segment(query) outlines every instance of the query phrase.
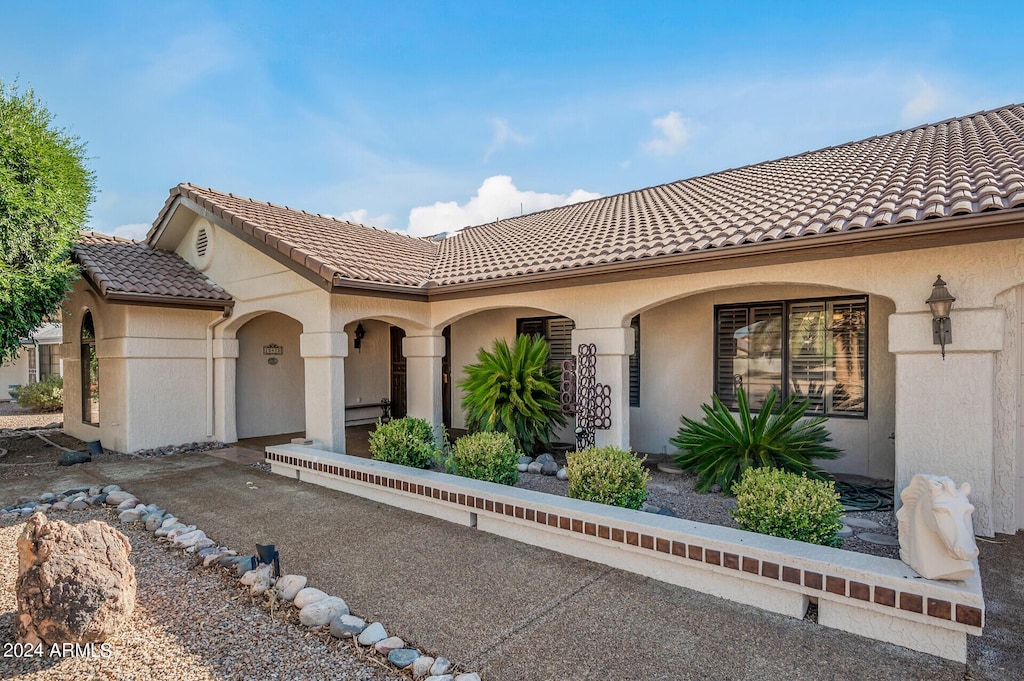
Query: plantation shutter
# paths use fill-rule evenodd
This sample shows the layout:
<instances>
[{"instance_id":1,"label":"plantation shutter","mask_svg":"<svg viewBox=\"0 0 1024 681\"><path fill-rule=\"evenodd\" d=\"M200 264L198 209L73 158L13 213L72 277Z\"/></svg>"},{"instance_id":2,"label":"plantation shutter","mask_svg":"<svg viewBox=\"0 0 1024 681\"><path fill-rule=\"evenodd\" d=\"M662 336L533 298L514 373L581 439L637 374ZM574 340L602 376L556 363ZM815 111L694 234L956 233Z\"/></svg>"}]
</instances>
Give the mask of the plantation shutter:
<instances>
[{"instance_id":1,"label":"plantation shutter","mask_svg":"<svg viewBox=\"0 0 1024 681\"><path fill-rule=\"evenodd\" d=\"M517 335L529 335L545 337L545 320L542 318L526 318L517 320Z\"/></svg>"},{"instance_id":2,"label":"plantation shutter","mask_svg":"<svg viewBox=\"0 0 1024 681\"><path fill-rule=\"evenodd\" d=\"M562 360L572 359L572 332L575 327L574 321L564 317L539 317L537 318L523 318L517 319L517 335L533 335L543 337L549 346L549 359L547 365L549 369L560 369Z\"/></svg>"},{"instance_id":3,"label":"plantation shutter","mask_svg":"<svg viewBox=\"0 0 1024 681\"><path fill-rule=\"evenodd\" d=\"M640 315L635 315L631 321L631 327L634 333L635 345L635 350L629 359L629 401L630 407L640 407L640 365L641 360L640 325Z\"/></svg>"},{"instance_id":4,"label":"plantation shutter","mask_svg":"<svg viewBox=\"0 0 1024 681\"><path fill-rule=\"evenodd\" d=\"M829 388L827 409L831 414L866 415L867 339L867 299L831 301L828 306L828 330L830 334L829 353L831 359L830 366L832 374Z\"/></svg>"},{"instance_id":5,"label":"plantation shutter","mask_svg":"<svg viewBox=\"0 0 1024 681\"><path fill-rule=\"evenodd\" d=\"M826 355L828 341L825 323L825 302L801 302L789 304L789 394L808 401L810 413L823 413L828 369Z\"/></svg>"},{"instance_id":6,"label":"plantation shutter","mask_svg":"<svg viewBox=\"0 0 1024 681\"><path fill-rule=\"evenodd\" d=\"M736 334L748 325L749 312L746 307L735 307L718 309L718 317L716 325L716 361L715 392L726 407L737 408L736 389L743 386L736 381L742 382L742 375L736 374L736 362L738 350L738 344Z\"/></svg>"}]
</instances>

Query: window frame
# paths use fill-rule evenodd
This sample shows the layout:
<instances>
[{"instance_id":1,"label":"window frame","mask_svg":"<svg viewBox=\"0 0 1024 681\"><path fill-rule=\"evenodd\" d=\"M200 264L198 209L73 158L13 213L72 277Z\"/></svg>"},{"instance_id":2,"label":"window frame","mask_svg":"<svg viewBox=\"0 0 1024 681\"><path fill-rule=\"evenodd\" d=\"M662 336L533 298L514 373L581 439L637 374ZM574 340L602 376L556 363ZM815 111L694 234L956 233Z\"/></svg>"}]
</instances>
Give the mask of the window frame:
<instances>
[{"instance_id":1,"label":"window frame","mask_svg":"<svg viewBox=\"0 0 1024 681\"><path fill-rule=\"evenodd\" d=\"M718 322L720 311L724 309L746 308L749 312L752 307L772 305L781 305L782 309L783 338L781 358L782 374L782 390L781 397L785 400L790 394L790 354L791 334L790 325L791 305L818 303L826 305L831 302L846 301L864 302L864 354L865 355L863 413L859 414L827 412L823 407L822 412L808 412L808 416L824 416L829 419L868 420L870 411L870 330L871 324L870 295L844 295L787 299L778 299L716 304L713 309L712 337L713 349L712 378L712 392L717 396L720 353ZM738 412L738 407L726 406L732 412ZM760 409L751 408L751 413L758 413Z\"/></svg>"}]
</instances>

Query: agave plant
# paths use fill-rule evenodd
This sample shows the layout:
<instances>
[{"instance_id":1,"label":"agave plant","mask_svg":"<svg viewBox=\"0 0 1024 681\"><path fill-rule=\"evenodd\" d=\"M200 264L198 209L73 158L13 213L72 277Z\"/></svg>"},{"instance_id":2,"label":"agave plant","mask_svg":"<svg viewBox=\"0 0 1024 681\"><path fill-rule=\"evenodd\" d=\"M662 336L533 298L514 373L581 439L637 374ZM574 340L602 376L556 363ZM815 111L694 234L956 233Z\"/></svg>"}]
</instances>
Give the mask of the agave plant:
<instances>
[{"instance_id":1,"label":"agave plant","mask_svg":"<svg viewBox=\"0 0 1024 681\"><path fill-rule=\"evenodd\" d=\"M467 378L458 384L464 392L462 407L466 414L468 429L473 432L491 431L508 433L522 452L532 452L536 445L549 445L551 435L555 427L564 425L565 419L560 410L558 383L560 379L559 371L546 369L549 348L544 340L538 336L518 335L511 349L505 339L497 339L490 352L483 348L479 350L476 363L465 367Z\"/></svg>"},{"instance_id":2,"label":"agave plant","mask_svg":"<svg viewBox=\"0 0 1024 681\"><path fill-rule=\"evenodd\" d=\"M811 459L835 459L841 454L840 450L827 444L832 439L824 426L827 417L804 418L809 403L792 395L777 406L779 393L773 388L767 395L759 412L752 416L745 390L738 389L738 420L715 394L711 406L705 404L701 407L705 415L703 421L696 421L685 416L681 417L682 425L676 437L669 441L680 450L675 456L676 463L685 470L697 473L696 491L706 492L716 483L727 492L747 468L774 467L820 480L830 480L831 476L817 467Z\"/></svg>"}]
</instances>

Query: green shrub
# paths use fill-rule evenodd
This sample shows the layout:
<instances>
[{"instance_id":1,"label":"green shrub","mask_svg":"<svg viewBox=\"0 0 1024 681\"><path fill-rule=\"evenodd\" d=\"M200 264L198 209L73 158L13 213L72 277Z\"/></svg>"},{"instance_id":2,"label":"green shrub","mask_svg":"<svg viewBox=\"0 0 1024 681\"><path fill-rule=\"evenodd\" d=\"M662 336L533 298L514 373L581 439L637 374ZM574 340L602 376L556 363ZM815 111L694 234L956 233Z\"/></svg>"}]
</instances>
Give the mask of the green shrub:
<instances>
[{"instance_id":1,"label":"green shrub","mask_svg":"<svg viewBox=\"0 0 1024 681\"><path fill-rule=\"evenodd\" d=\"M738 413L735 417L715 394L712 405L701 405L706 418L700 422L681 416L683 425L670 443L680 450L675 456L676 463L685 470L698 473L697 491L706 492L716 483L724 490L728 490L747 468L774 467L819 480L830 480L831 476L817 467L811 459L836 459L841 451L826 444L831 438L824 426L825 416L803 419L809 404L793 395L777 406L778 394L774 387L767 395L759 412L752 416L745 391L738 389Z\"/></svg>"},{"instance_id":2,"label":"green shrub","mask_svg":"<svg viewBox=\"0 0 1024 681\"><path fill-rule=\"evenodd\" d=\"M837 533L841 526L842 507L832 481L820 481L774 468L750 468L744 471L739 481L732 486L738 502L731 514L743 529L769 535L835 547L842 545Z\"/></svg>"},{"instance_id":3,"label":"green shrub","mask_svg":"<svg viewBox=\"0 0 1024 681\"><path fill-rule=\"evenodd\" d=\"M446 461L446 470L450 473L470 478L508 485L514 485L518 480L518 459L521 454L512 439L504 433L481 432L459 438L454 444L451 455Z\"/></svg>"},{"instance_id":4,"label":"green shrub","mask_svg":"<svg viewBox=\"0 0 1024 681\"><path fill-rule=\"evenodd\" d=\"M60 375L51 374L37 382L16 387L10 391L11 395L21 406L46 411L60 411L63 406L63 381Z\"/></svg>"},{"instance_id":5,"label":"green shrub","mask_svg":"<svg viewBox=\"0 0 1024 681\"><path fill-rule=\"evenodd\" d=\"M630 451L611 446L603 447L592 447L567 454L568 496L574 498L633 509L640 509L648 496L647 485L650 476L643 464L644 459L639 459Z\"/></svg>"},{"instance_id":6,"label":"green shrub","mask_svg":"<svg viewBox=\"0 0 1024 681\"><path fill-rule=\"evenodd\" d=\"M373 459L422 469L431 468L440 456L440 449L436 443L433 430L429 422L423 419L406 417L383 423L378 420L377 427L369 436L369 446Z\"/></svg>"},{"instance_id":7,"label":"green shrub","mask_svg":"<svg viewBox=\"0 0 1024 681\"><path fill-rule=\"evenodd\" d=\"M521 451L529 453L538 445L548 447L553 429L565 423L559 399L560 370L547 370L548 346L542 337L518 335L511 350L504 339L495 340L491 353L481 347L477 356L478 363L465 366L466 379L458 384L464 392L462 406L465 411L468 429L472 432L506 432Z\"/></svg>"}]
</instances>

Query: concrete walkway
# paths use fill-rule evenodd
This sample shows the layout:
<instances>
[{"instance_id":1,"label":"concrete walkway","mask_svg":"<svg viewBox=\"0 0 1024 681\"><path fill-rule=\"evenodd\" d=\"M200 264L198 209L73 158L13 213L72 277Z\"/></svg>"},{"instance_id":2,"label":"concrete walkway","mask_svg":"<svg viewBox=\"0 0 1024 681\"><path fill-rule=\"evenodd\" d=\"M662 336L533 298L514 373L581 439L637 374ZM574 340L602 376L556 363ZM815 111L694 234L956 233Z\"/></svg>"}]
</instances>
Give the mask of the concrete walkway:
<instances>
[{"instance_id":1,"label":"concrete walkway","mask_svg":"<svg viewBox=\"0 0 1024 681\"><path fill-rule=\"evenodd\" d=\"M388 630L428 653L444 655L489 680L529 681L583 679L951 679L1005 679L1019 673L1021 586L1024 581L1024 536L1019 534L993 550L1010 552L991 561L999 573L995 585L984 575L990 615L984 639L970 643L970 663L964 666L804 622L797 621L359 498L277 476L221 458L201 454L148 460L98 461L61 474L61 481L32 476L34 492L71 483L112 482L204 529L213 539L244 552L259 543L278 545L284 571L307 574L311 585L346 598L354 614L383 622ZM1 480L0 499L29 492L15 480Z\"/></svg>"}]
</instances>

